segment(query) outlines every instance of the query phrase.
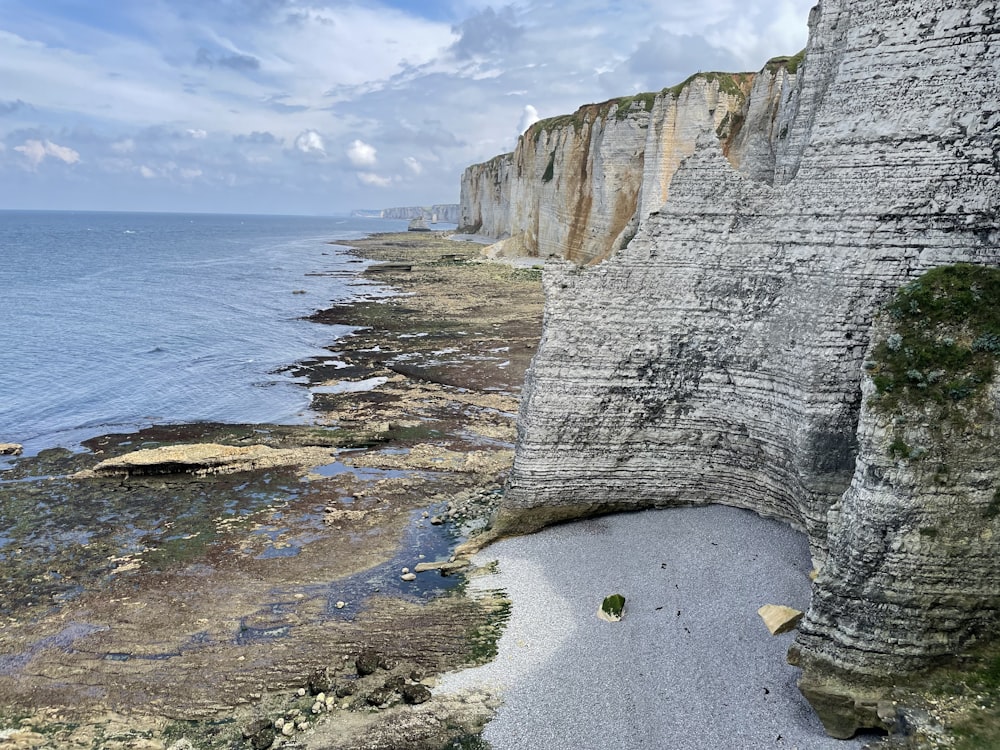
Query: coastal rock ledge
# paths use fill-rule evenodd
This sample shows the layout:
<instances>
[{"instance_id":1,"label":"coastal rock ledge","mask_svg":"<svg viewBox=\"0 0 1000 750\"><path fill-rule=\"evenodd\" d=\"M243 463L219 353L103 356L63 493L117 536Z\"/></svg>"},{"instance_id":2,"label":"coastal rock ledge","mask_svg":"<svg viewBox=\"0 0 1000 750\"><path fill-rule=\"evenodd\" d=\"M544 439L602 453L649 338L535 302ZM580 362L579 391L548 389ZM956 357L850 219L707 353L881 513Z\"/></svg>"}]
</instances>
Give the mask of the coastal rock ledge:
<instances>
[{"instance_id":1,"label":"coastal rock ledge","mask_svg":"<svg viewBox=\"0 0 1000 750\"><path fill-rule=\"evenodd\" d=\"M875 330L872 323L901 287L936 267L964 263L988 267L1000 265L1000 57L999 3L937 0L823 0L810 14L810 38L804 61L773 114L782 127L753 142L774 152L741 159L774 167L739 172L725 155L717 133L706 133L673 175L665 203L642 215L635 237L598 266L549 263L544 275L547 300L545 333L525 385L514 466L495 526L499 533L532 531L550 523L602 512L720 502L782 519L807 533L819 575L792 654L804 670L801 685L831 734L847 737L860 727L886 727L893 721L887 686L914 672L963 657L995 637L1000 623L1000 476L989 446L998 426L998 390L979 374L975 416L938 428L941 406L901 402L893 416L867 404L887 382L864 364L894 336L892 317ZM896 391L918 391L938 371L930 364L905 373ZM972 346L971 332L959 330L950 345Z\"/></svg>"}]
</instances>

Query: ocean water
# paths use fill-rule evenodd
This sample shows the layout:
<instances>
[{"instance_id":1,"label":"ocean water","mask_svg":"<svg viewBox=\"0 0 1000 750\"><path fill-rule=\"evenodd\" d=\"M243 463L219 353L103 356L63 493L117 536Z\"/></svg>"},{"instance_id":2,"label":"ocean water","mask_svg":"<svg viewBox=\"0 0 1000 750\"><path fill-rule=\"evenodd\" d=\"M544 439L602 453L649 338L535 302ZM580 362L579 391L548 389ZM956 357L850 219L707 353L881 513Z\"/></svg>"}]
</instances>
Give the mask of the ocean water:
<instances>
[{"instance_id":1,"label":"ocean water","mask_svg":"<svg viewBox=\"0 0 1000 750\"><path fill-rule=\"evenodd\" d=\"M365 294L380 293L376 286L355 277L363 265L329 241L356 238L370 232L404 230L407 222L376 219L120 213L0 211L0 442L24 443L28 454L57 445L72 447L86 437L153 424L198 421L294 423L308 420L309 392L281 370L298 361L317 354L346 330L302 320L315 310Z\"/></svg>"}]
</instances>

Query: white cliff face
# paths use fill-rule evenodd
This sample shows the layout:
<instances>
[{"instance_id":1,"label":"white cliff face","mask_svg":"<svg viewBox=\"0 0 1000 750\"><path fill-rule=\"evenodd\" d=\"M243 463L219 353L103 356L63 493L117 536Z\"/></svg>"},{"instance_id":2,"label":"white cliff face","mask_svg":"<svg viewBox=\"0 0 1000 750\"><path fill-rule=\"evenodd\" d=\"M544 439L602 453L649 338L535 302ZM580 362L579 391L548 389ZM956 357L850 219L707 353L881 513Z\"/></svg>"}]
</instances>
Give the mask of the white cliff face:
<instances>
[{"instance_id":1,"label":"white cliff face","mask_svg":"<svg viewBox=\"0 0 1000 750\"><path fill-rule=\"evenodd\" d=\"M780 106L747 107L747 125L727 144L704 132L667 185L666 203L644 219L629 246L591 269L551 263L544 274L547 296L545 333L524 390L515 463L497 526L502 530L527 530L561 519L620 509L716 502L739 506L784 519L808 533L817 564L827 561L800 643L806 662L848 670L886 673L918 666L941 651L940 631L916 626L929 601L888 586L890 577L929 575L941 557L898 556L898 567L867 580L860 565L872 508L880 523L900 526L901 503L874 497L890 489L865 486L855 473L864 360L875 312L901 284L938 265L960 262L1000 265L1000 162L1000 77L997 72L1000 14L995 2L927 0L823 0L812 13L810 45L793 90L779 94ZM898 595L898 605L881 627L860 617L848 635L836 628L839 579L874 588L857 602ZM987 621L996 623L996 608L983 618L951 606L952 649L961 648ZM964 558L970 590L980 586L977 553ZM651 176L641 195L653 195L663 181ZM856 492L830 512L855 477ZM992 536L986 545L995 558L1000 551ZM862 445L877 439L862 429Z\"/></svg>"},{"instance_id":2,"label":"white cliff face","mask_svg":"<svg viewBox=\"0 0 1000 750\"><path fill-rule=\"evenodd\" d=\"M783 67L773 66L757 76L750 74L704 74L655 95L643 95L583 107L572 115L535 123L519 140L516 152L468 168L462 178L460 225L467 230L508 241L508 252L542 258L564 258L580 264L596 263L614 253L634 236L639 222L666 201L671 180L682 160L693 154L698 138L708 133L725 143L728 156L737 165L749 152L761 149L770 155L774 148L756 136L738 137L749 120L757 133L757 120L774 120L772 109L781 103L780 92L791 80ZM773 156L746 158L755 171L773 172ZM748 104L750 89L760 90L760 99Z\"/></svg>"}]
</instances>

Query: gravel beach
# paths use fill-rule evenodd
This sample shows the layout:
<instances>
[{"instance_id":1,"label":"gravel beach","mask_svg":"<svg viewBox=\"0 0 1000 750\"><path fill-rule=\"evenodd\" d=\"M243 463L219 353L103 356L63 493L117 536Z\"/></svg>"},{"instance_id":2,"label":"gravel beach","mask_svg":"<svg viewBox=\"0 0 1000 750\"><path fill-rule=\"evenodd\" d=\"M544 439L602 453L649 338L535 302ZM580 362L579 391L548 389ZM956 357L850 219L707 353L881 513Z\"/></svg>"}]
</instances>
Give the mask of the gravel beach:
<instances>
[{"instance_id":1,"label":"gravel beach","mask_svg":"<svg viewBox=\"0 0 1000 750\"><path fill-rule=\"evenodd\" d=\"M497 560L500 572L476 579L476 588L505 590L513 603L511 619L501 639L497 659L484 666L445 675L439 691L498 691L505 702L482 736L497 750L534 747L550 750L625 749L704 750L760 750L764 748L838 750L861 747L861 740L841 741L829 738L795 686L797 671L784 661L795 633L771 637L756 612L763 604L786 604L803 610L808 606L810 560L806 537L781 523L738 509L712 505L616 515L554 527L533 535L501 541L476 556L477 565ZM618 592L626 597L625 617L618 623L603 622L595 615L604 596Z\"/></svg>"}]
</instances>

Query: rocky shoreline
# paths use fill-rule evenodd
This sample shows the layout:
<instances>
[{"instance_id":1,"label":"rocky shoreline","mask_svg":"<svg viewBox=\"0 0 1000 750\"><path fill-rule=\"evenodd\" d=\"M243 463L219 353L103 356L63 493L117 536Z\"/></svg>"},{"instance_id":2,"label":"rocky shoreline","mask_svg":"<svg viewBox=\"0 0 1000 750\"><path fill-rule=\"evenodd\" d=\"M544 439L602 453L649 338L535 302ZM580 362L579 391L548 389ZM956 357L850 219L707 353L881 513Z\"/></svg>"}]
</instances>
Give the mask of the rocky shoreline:
<instances>
[{"instance_id":1,"label":"rocky shoreline","mask_svg":"<svg viewBox=\"0 0 1000 750\"><path fill-rule=\"evenodd\" d=\"M480 247L436 233L378 235L352 244L359 259L374 261L358 281L373 293L357 303L321 310L312 320L350 328L323 357L293 367L313 393L314 426L180 424L86 441L88 452L44 451L37 456L12 459L0 479L0 507L9 541L0 557L6 595L0 605L0 748L80 748L385 747L468 747L491 714L495 699L485 694L433 698L434 674L491 657L508 605L499 594L466 596L453 549L482 526L497 503L510 461L520 384L541 332L542 297L539 271L478 262Z\"/></svg>"}]
</instances>

